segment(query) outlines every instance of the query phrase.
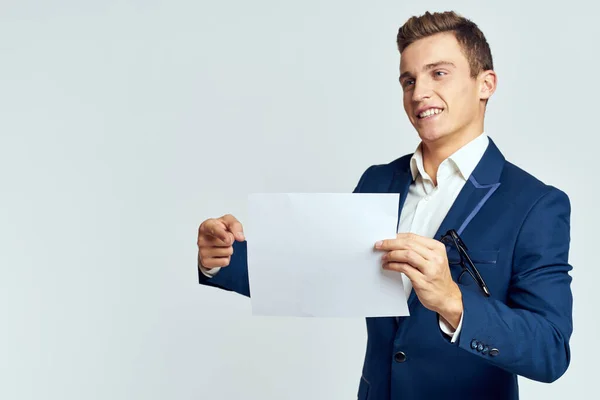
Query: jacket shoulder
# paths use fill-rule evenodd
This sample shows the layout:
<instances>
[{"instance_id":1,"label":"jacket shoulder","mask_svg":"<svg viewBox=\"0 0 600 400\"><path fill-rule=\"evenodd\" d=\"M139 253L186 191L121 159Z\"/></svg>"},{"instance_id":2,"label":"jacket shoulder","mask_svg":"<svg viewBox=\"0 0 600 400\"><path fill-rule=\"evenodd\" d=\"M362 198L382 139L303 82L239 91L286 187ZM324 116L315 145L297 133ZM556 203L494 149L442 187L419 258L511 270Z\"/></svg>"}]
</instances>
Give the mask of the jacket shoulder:
<instances>
[{"instance_id":1,"label":"jacket shoulder","mask_svg":"<svg viewBox=\"0 0 600 400\"><path fill-rule=\"evenodd\" d=\"M412 154L407 154L388 163L371 165L364 171L354 191L355 192L367 191L372 192L385 192L383 185L389 185L396 173L402 171L409 170L409 165Z\"/></svg>"},{"instance_id":2,"label":"jacket shoulder","mask_svg":"<svg viewBox=\"0 0 600 400\"><path fill-rule=\"evenodd\" d=\"M561 190L551 185L534 176L518 166L506 160L501 179L502 183L504 183L519 187L526 190L545 192L554 189Z\"/></svg>"},{"instance_id":3,"label":"jacket shoulder","mask_svg":"<svg viewBox=\"0 0 600 400\"><path fill-rule=\"evenodd\" d=\"M506 161L501 178L501 184L500 188L505 191L514 193L518 193L516 202L524 202L532 206L542 198L548 195L561 199L569 204L570 202L568 195L562 190L553 185L549 184L534 176L530 173L510 162Z\"/></svg>"}]
</instances>

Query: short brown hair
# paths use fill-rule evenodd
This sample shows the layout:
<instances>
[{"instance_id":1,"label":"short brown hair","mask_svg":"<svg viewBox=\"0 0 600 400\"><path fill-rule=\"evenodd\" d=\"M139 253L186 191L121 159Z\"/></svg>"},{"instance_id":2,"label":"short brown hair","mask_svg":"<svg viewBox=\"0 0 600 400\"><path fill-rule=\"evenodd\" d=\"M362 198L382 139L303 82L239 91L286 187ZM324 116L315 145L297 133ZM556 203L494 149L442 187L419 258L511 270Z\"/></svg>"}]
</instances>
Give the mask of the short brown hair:
<instances>
[{"instance_id":1,"label":"short brown hair","mask_svg":"<svg viewBox=\"0 0 600 400\"><path fill-rule=\"evenodd\" d=\"M433 13L427 12L421 16L414 16L407 20L399 29L397 37L397 43L400 54L408 46L412 43L418 40L438 33L447 32L453 32L462 49L465 56L469 62L471 77L476 77L480 72L493 69L493 62L490 47L484 35L475 23L461 16L453 11L440 13L435 12Z\"/></svg>"}]
</instances>

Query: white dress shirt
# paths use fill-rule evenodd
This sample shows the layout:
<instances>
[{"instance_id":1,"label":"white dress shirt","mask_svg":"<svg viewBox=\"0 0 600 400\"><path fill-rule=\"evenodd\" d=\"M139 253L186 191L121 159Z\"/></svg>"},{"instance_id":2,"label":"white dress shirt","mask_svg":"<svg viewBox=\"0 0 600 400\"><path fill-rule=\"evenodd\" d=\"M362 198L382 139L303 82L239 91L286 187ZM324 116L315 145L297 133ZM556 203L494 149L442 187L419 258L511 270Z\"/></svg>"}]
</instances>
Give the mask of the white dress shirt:
<instances>
[{"instance_id":1,"label":"white dress shirt","mask_svg":"<svg viewBox=\"0 0 600 400\"><path fill-rule=\"evenodd\" d=\"M458 195L488 147L489 140L487 134L483 133L461 148L442 162L438 168L437 175L437 186L434 186L432 179L424 169L421 145L418 146L410 161L410 165L413 181L411 185L401 212L398 229L399 233L411 232L426 237L433 238ZM441 318L439 320L440 329L448 336L452 336L451 342L456 342L462 326L462 315L456 331ZM412 282L402 272L402 278L407 299L412 289ZM201 272L209 277L214 276L221 268L207 269L200 265Z\"/></svg>"}]
</instances>

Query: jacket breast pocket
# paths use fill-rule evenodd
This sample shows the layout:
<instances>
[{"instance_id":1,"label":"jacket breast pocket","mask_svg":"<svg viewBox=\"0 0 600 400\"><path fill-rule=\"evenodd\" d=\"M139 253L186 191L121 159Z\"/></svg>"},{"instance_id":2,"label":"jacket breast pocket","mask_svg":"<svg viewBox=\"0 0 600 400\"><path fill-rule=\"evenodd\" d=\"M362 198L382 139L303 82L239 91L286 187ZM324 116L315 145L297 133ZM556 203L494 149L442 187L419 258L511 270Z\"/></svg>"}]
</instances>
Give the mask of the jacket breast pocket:
<instances>
[{"instance_id":1,"label":"jacket breast pocket","mask_svg":"<svg viewBox=\"0 0 600 400\"><path fill-rule=\"evenodd\" d=\"M367 400L368 398L369 386L370 386L367 380L363 377L361 377L358 392L357 400Z\"/></svg>"},{"instance_id":2,"label":"jacket breast pocket","mask_svg":"<svg viewBox=\"0 0 600 400\"><path fill-rule=\"evenodd\" d=\"M484 280L486 280L486 275L489 277L492 268L496 266L498 260L499 250L486 250L468 249L467 254L481 275ZM468 286L477 284L469 273L465 270L461 264L461 258L459 253L456 249L452 248L448 250L448 260L452 276L455 282ZM468 264L465 259L465 263L469 268Z\"/></svg>"}]
</instances>

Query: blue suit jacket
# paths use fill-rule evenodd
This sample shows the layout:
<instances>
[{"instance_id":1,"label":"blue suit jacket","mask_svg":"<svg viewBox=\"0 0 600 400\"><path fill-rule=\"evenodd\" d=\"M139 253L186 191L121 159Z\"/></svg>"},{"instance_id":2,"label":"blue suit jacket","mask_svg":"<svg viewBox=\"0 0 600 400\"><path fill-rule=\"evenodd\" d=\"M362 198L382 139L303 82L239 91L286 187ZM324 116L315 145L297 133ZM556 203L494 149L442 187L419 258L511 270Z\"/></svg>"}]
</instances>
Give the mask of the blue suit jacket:
<instances>
[{"instance_id":1,"label":"blue suit jacket","mask_svg":"<svg viewBox=\"0 0 600 400\"><path fill-rule=\"evenodd\" d=\"M553 382L565 372L570 362L569 340L572 332L572 297L568 258L570 238L570 201L565 193L540 181L507 161L490 138L489 146L442 223L434 238L439 240L448 229L456 229L468 247L470 256L485 280L492 294L488 299L468 274L460 275L461 267L451 264L452 275L462 291L464 311L462 328L458 341L453 343L440 331L437 314L425 308L412 290L409 300L410 318L366 318L368 338L364 363L358 391L358 399L518 399L517 375L543 382ZM410 154L388 164L371 166L362 174L354 193L400 193L400 212L412 180L409 164ZM234 291L249 296L246 250L246 242L236 243L230 265L210 279L199 273L199 283ZM452 261L459 256L450 250L448 257Z\"/></svg>"}]
</instances>

